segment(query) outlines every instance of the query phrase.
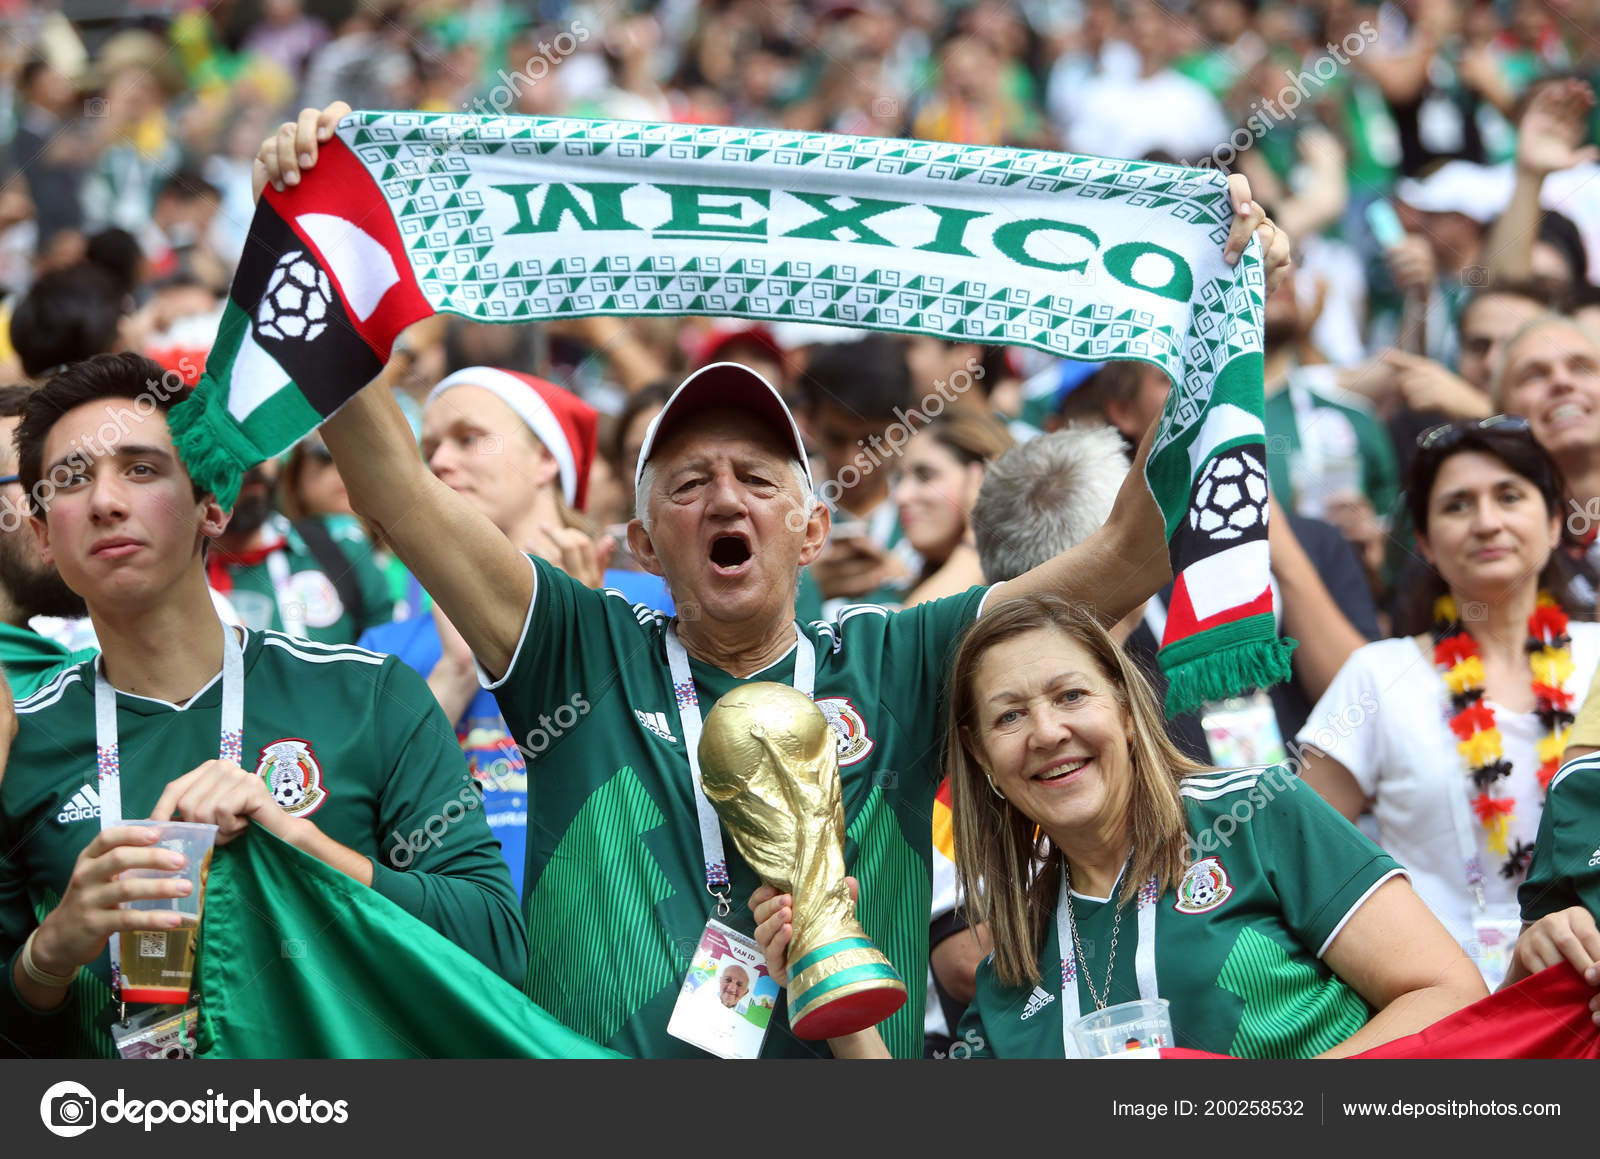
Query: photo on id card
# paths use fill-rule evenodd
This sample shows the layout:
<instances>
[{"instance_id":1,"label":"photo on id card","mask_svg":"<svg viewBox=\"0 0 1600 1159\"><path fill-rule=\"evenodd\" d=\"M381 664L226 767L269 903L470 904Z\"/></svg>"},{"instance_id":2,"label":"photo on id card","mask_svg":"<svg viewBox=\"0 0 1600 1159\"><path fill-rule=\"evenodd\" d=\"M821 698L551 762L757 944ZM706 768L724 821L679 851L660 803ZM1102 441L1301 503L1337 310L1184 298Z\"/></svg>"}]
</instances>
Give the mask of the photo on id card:
<instances>
[{"instance_id":1,"label":"photo on id card","mask_svg":"<svg viewBox=\"0 0 1600 1159\"><path fill-rule=\"evenodd\" d=\"M723 1058L754 1058L759 1055L778 997L778 985L769 975L762 952L752 939L714 920L709 921L696 949L668 1026L668 1034Z\"/></svg>"}]
</instances>

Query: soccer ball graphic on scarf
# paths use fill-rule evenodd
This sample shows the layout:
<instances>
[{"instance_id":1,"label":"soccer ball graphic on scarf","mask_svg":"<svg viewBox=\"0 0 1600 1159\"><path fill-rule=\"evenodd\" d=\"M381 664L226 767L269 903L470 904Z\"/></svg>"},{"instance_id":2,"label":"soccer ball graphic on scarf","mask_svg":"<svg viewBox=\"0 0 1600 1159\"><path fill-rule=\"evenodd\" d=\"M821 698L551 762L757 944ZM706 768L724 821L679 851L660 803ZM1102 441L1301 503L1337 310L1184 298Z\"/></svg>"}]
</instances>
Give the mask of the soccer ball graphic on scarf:
<instances>
[{"instance_id":1,"label":"soccer ball graphic on scarf","mask_svg":"<svg viewBox=\"0 0 1600 1159\"><path fill-rule=\"evenodd\" d=\"M272 273L258 310L257 329L264 336L280 340L292 339L313 340L326 328L326 318L332 298L328 277L301 251L295 250L282 255Z\"/></svg>"},{"instance_id":2,"label":"soccer ball graphic on scarf","mask_svg":"<svg viewBox=\"0 0 1600 1159\"><path fill-rule=\"evenodd\" d=\"M1236 539L1266 522L1268 490L1266 472L1258 460L1240 450L1219 455L1206 466L1189 513L1190 526L1218 540Z\"/></svg>"}]
</instances>

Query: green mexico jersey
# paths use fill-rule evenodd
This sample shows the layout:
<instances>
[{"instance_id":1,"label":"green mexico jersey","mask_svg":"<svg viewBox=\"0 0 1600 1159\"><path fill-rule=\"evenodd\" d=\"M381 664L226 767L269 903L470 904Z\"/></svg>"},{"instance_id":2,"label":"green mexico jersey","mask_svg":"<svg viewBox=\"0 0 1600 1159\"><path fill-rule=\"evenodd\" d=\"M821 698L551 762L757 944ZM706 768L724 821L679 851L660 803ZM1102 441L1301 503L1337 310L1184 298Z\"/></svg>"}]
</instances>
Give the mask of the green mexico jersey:
<instances>
[{"instance_id":1,"label":"green mexico jersey","mask_svg":"<svg viewBox=\"0 0 1600 1159\"><path fill-rule=\"evenodd\" d=\"M0 623L0 666L16 700L20 700L39 688L49 677L66 664L79 662L94 655L93 649L73 651L31 629Z\"/></svg>"},{"instance_id":2,"label":"green mexico jersey","mask_svg":"<svg viewBox=\"0 0 1600 1159\"><path fill-rule=\"evenodd\" d=\"M1592 754L1563 765L1549 785L1537 836L1533 860L1518 895L1523 920L1529 923L1566 908L1583 907L1600 920L1600 754Z\"/></svg>"},{"instance_id":3,"label":"green mexico jersey","mask_svg":"<svg viewBox=\"0 0 1600 1159\"><path fill-rule=\"evenodd\" d=\"M337 644L353 644L367 628L390 622L396 606L389 579L374 558L373 549L357 521L349 517L324 517L322 521L353 576L365 606L359 623L346 607L335 584L294 527L278 516L266 528L269 535L283 535L289 581L281 594L276 591L268 562L228 567L232 588L227 594L245 623L256 629L284 630L283 603L294 604L303 620L305 637L314 641Z\"/></svg>"},{"instance_id":4,"label":"green mexico jersey","mask_svg":"<svg viewBox=\"0 0 1600 1159\"><path fill-rule=\"evenodd\" d=\"M529 803L524 903L531 933L526 988L532 998L566 1025L625 1054L638 1057L705 1057L704 1052L666 1034L669 1017L714 901L708 893L690 771L666 653L667 617L582 586L542 560L534 559L535 589L522 639L504 677L491 686L527 759ZM977 589L897 614L872 605L849 608L836 623L812 622L802 628L816 649L815 698L838 732L848 871L872 883L859 908L858 919L907 984L908 1003L881 1028L897 1057L921 1057L930 898L931 815L941 756L942 684L955 640L979 612L985 589ZM692 660L691 669L702 714L730 689L749 680L793 682L795 650L765 670L742 679ZM745 900L761 883L723 831L734 908L724 921L748 932L754 927ZM826 1055L826 1045L793 1038L782 1006L771 1020L763 1056Z\"/></svg>"},{"instance_id":5,"label":"green mexico jersey","mask_svg":"<svg viewBox=\"0 0 1600 1159\"><path fill-rule=\"evenodd\" d=\"M1293 774L1280 766L1193 775L1183 781L1182 794L1191 834L1202 852L1177 890L1161 894L1154 907L1156 996L1169 1000L1176 1046L1238 1057L1310 1057L1334 1047L1363 1027L1372 1013L1366 1002L1323 963L1322 956L1349 919L1379 884L1404 870ZM1063 1058L1062 961L1052 908L1039 964L1041 986L1000 987L990 957L978 967L976 999L963 1020L956 1051L982 1057ZM1084 955L1076 968L1080 1011L1096 1009L1086 981L1090 974L1102 995L1116 908L1111 901L1074 895L1073 907ZM1138 924L1131 901L1124 908L1108 1004L1137 1000Z\"/></svg>"},{"instance_id":6,"label":"green mexico jersey","mask_svg":"<svg viewBox=\"0 0 1600 1159\"><path fill-rule=\"evenodd\" d=\"M313 644L270 632L250 632L244 647L243 765L266 779L275 799L290 813L307 818L331 838L373 860L373 888L483 961L513 984L521 984L526 938L508 875L453 730L421 678L398 660L352 647ZM97 773L93 665L92 660L65 670L17 707L20 728L0 790L0 959L6 966L0 989L0 1053L109 1056L113 1012L108 953L86 967L65 1006L45 1016L23 1007L12 982L12 961L22 942L65 893L76 858L101 828ZM119 692L117 712L124 816L148 817L166 784L218 755L221 692L220 675L182 706Z\"/></svg>"}]
</instances>

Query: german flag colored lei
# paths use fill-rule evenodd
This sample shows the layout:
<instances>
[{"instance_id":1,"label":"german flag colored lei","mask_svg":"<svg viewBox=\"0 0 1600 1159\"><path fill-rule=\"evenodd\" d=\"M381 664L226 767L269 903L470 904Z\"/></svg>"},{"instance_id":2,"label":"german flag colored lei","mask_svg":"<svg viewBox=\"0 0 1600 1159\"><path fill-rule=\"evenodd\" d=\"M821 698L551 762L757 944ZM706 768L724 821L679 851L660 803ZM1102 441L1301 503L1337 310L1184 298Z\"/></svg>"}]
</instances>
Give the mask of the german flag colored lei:
<instances>
[{"instance_id":1,"label":"german flag colored lei","mask_svg":"<svg viewBox=\"0 0 1600 1159\"><path fill-rule=\"evenodd\" d=\"M1486 832L1490 852L1507 858L1500 872L1509 879L1526 870L1532 848L1518 840L1515 850L1508 848L1509 827L1514 818L1515 798L1495 795L1496 784L1513 771L1503 752L1502 736L1496 724L1494 708L1484 699L1485 673L1478 645L1463 627L1453 599L1446 594L1435 603L1434 663L1442 672L1452 703L1451 725L1471 783L1471 808ZM1573 673L1567 615L1547 592L1540 592L1528 625L1527 647L1537 714L1547 734L1537 742L1540 789L1546 788L1560 765L1573 720L1572 694L1564 688Z\"/></svg>"}]
</instances>

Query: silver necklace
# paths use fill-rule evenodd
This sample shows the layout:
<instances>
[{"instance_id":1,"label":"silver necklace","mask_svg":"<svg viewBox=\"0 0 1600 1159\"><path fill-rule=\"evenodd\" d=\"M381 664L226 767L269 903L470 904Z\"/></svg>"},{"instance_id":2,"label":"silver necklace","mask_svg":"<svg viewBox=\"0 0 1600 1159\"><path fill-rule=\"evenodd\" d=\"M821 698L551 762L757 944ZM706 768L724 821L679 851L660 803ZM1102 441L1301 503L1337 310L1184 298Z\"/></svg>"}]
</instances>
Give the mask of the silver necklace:
<instances>
[{"instance_id":1,"label":"silver necklace","mask_svg":"<svg viewBox=\"0 0 1600 1159\"><path fill-rule=\"evenodd\" d=\"M1123 904L1120 899L1115 900L1114 920L1110 943L1104 993L1104 999L1096 991L1079 936L1071 895L1070 871L1063 856L1063 884L1068 920L1075 956L1081 967L1083 977L1097 1011L1105 1009L1109 1000ZM1115 899L1123 874L1120 873L1111 895ZM1125 874L1127 862L1122 869Z\"/></svg>"}]
</instances>

